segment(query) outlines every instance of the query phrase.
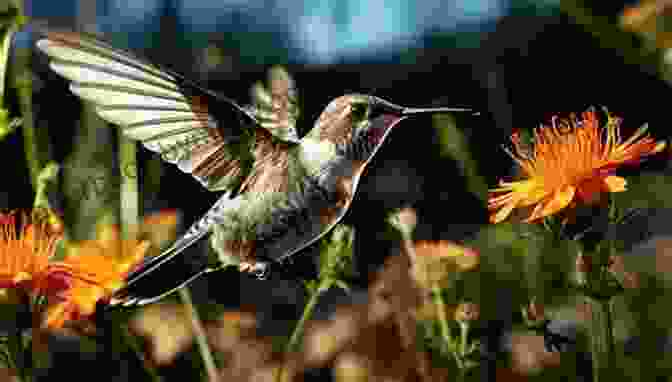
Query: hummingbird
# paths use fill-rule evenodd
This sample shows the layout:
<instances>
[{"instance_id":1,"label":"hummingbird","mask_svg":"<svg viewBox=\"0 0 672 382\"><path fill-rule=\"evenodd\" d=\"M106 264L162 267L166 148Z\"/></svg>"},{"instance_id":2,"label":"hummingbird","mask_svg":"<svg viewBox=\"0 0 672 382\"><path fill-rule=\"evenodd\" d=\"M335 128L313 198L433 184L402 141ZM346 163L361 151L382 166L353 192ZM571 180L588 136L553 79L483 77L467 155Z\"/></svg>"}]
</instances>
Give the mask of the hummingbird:
<instances>
[{"instance_id":1,"label":"hummingbird","mask_svg":"<svg viewBox=\"0 0 672 382\"><path fill-rule=\"evenodd\" d=\"M295 82L285 70L278 67L270 68L266 87L257 82L252 88L252 104L244 106L177 73L157 65L134 53L114 47L97 36L67 31L45 31L36 44L50 59L49 68L71 81L70 90L85 101L91 102L102 119L119 126L125 136L137 141L194 178L209 190L224 193L215 204L166 250L146 261L128 275L125 285L114 295L113 304L128 306L152 303L203 275L231 265L260 279L267 279L273 266L286 264L290 258L316 242L339 224L351 205L364 170L391 132L404 118L431 113L472 112L467 108L429 107L404 107L375 96L363 94L348 94L333 99L325 108L308 133L299 139L296 127L299 116L298 98ZM184 251L207 235L217 256L217 265L205 260L207 253ZM181 270L176 277L165 269ZM163 271L169 277L158 277Z\"/></svg>"}]
</instances>

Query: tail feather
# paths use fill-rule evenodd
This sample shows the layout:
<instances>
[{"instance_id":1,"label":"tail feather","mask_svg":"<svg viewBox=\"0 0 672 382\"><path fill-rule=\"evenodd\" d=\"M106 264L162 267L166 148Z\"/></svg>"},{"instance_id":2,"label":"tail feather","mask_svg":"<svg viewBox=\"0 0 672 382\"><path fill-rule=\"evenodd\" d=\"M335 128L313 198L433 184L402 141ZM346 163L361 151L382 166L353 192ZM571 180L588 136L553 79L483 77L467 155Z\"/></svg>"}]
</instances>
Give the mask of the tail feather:
<instances>
[{"instance_id":1,"label":"tail feather","mask_svg":"<svg viewBox=\"0 0 672 382\"><path fill-rule=\"evenodd\" d=\"M209 233L212 225L221 220L222 210L237 206L237 199L231 199L228 192L200 219L189 228L187 232L170 247L157 256L150 259L128 275L125 286L115 293L111 301L111 305L144 305L155 301L184 286L204 274L212 270L208 260L207 251L200 250L192 251L185 251Z\"/></svg>"},{"instance_id":2,"label":"tail feather","mask_svg":"<svg viewBox=\"0 0 672 382\"><path fill-rule=\"evenodd\" d=\"M208 270L208 261L206 251L184 251L209 232L204 230L196 235L185 236L168 249L135 270L127 279L126 285L114 294L111 305L142 305L148 303L147 300L155 301L194 280Z\"/></svg>"}]
</instances>

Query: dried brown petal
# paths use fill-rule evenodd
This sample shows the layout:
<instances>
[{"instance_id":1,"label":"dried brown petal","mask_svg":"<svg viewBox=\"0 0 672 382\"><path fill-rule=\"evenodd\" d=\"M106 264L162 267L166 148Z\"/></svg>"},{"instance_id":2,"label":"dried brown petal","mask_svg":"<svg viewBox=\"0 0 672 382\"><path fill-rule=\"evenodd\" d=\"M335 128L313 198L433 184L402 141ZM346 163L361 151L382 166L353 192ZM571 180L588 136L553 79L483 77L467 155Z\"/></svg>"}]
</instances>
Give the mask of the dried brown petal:
<instances>
[{"instance_id":1,"label":"dried brown petal","mask_svg":"<svg viewBox=\"0 0 672 382\"><path fill-rule=\"evenodd\" d=\"M355 353L344 353L335 362L333 368L333 374L335 382L350 382L369 381L369 373L370 363L367 358Z\"/></svg>"},{"instance_id":2,"label":"dried brown petal","mask_svg":"<svg viewBox=\"0 0 672 382\"><path fill-rule=\"evenodd\" d=\"M354 340L367 323L364 316L365 312L361 309L344 309L335 314L334 318L331 321L315 323L307 328L304 337L304 341L303 356L306 363L312 365L323 365L334 358L347 344Z\"/></svg>"},{"instance_id":3,"label":"dried brown petal","mask_svg":"<svg viewBox=\"0 0 672 382\"><path fill-rule=\"evenodd\" d=\"M526 375L536 373L542 370L543 368L560 366L560 353L556 352L548 352L545 347L543 336L537 335L514 335L512 338L512 350L511 354L512 362L512 367L515 372Z\"/></svg>"},{"instance_id":4,"label":"dried brown petal","mask_svg":"<svg viewBox=\"0 0 672 382\"><path fill-rule=\"evenodd\" d=\"M143 309L140 313L131 319L130 324L131 329L148 340L151 348L150 353L152 359L156 364L163 365L172 363L179 354L189 348L193 341L193 334L190 324L182 306L177 304L155 304Z\"/></svg>"},{"instance_id":5,"label":"dried brown petal","mask_svg":"<svg viewBox=\"0 0 672 382\"><path fill-rule=\"evenodd\" d=\"M229 354L228 364L227 365L229 369L239 375L250 375L254 370L270 363L273 359L274 355L272 342L265 339L257 338L255 339L250 339L239 342Z\"/></svg>"},{"instance_id":6,"label":"dried brown petal","mask_svg":"<svg viewBox=\"0 0 672 382\"><path fill-rule=\"evenodd\" d=\"M392 256L388 258L378 276L369 291L370 299L380 298L390 303L394 312L407 312L415 308L421 304L422 300L422 293L414 281L410 276L410 263L407 256L403 254L396 256Z\"/></svg>"},{"instance_id":7,"label":"dried brown petal","mask_svg":"<svg viewBox=\"0 0 672 382\"><path fill-rule=\"evenodd\" d=\"M243 338L250 337L254 335L256 331L257 322L256 317L253 313L238 311L229 311L222 314L217 321L209 322L206 326L207 337L213 350L222 351L228 351Z\"/></svg>"},{"instance_id":8,"label":"dried brown petal","mask_svg":"<svg viewBox=\"0 0 672 382\"><path fill-rule=\"evenodd\" d=\"M418 368L423 365L418 365L418 355L422 356L414 347L408 348L404 346L402 337L397 323L391 320L387 320L365 330L361 332L349 348L349 352L353 353L366 360L366 364L371 380L395 380L404 381L413 380L418 377Z\"/></svg>"}]
</instances>

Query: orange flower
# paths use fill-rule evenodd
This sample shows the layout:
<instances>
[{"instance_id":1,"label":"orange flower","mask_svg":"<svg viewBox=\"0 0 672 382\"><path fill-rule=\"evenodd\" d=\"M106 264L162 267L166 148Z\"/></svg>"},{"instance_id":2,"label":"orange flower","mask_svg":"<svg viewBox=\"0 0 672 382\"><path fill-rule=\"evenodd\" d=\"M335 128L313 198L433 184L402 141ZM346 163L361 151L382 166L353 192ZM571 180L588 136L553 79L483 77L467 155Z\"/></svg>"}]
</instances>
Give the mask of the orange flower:
<instances>
[{"instance_id":1,"label":"orange flower","mask_svg":"<svg viewBox=\"0 0 672 382\"><path fill-rule=\"evenodd\" d=\"M491 220L495 224L507 218L516 207L534 207L525 219L526 222L532 222L547 216L553 215L576 201L592 203L601 192L620 192L625 190L626 180L613 174L616 168L622 165L639 163L645 156L660 152L665 146L665 142L657 142L646 134L646 125L639 129L627 141L622 141L620 134L620 119L609 116L607 126L601 129L595 112L591 110L583 113L581 121L560 121L560 127L553 118L552 126L543 126L535 130L533 147L526 149L513 141L514 152L507 151L522 169L524 179L511 182L500 181L500 187L490 190L488 208L492 211Z\"/></svg>"},{"instance_id":2,"label":"orange flower","mask_svg":"<svg viewBox=\"0 0 672 382\"><path fill-rule=\"evenodd\" d=\"M99 233L97 240L74 244L69 247L67 256L61 261L50 264L48 278L52 280L66 280L68 288L51 295L52 301L47 309L45 323L47 327L54 328L62 327L65 322L92 315L98 302L103 301L124 285L125 278L132 269L143 260L150 246L150 241L126 240L121 240L119 231L117 227L104 227Z\"/></svg>"},{"instance_id":3,"label":"orange flower","mask_svg":"<svg viewBox=\"0 0 672 382\"><path fill-rule=\"evenodd\" d=\"M441 284L454 273L468 271L473 269L478 266L480 260L478 252L449 241L441 240L443 241L420 241L415 243L412 260L413 265L411 271L414 279L422 286L430 288L437 283Z\"/></svg>"},{"instance_id":4,"label":"orange flower","mask_svg":"<svg viewBox=\"0 0 672 382\"><path fill-rule=\"evenodd\" d=\"M38 219L32 219L26 215L21 215L19 219L16 213L0 214L0 288L24 287L29 293L34 293L41 289L40 281L49 264L49 260L54 255L57 241L61 236L49 229L47 223Z\"/></svg>"}]
</instances>

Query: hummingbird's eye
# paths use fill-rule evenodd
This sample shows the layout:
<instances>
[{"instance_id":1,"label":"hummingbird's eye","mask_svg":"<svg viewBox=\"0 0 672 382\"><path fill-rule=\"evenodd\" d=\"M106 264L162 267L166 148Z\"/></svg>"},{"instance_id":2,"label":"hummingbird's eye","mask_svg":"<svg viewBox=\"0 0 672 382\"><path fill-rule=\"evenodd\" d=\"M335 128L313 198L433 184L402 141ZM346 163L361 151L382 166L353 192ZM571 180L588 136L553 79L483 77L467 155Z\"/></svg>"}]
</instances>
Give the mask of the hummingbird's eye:
<instances>
[{"instance_id":1,"label":"hummingbird's eye","mask_svg":"<svg viewBox=\"0 0 672 382\"><path fill-rule=\"evenodd\" d=\"M351 106L351 111L353 118L357 120L361 120L365 118L368 106L366 105L368 104L357 102L359 103L352 103Z\"/></svg>"}]
</instances>

